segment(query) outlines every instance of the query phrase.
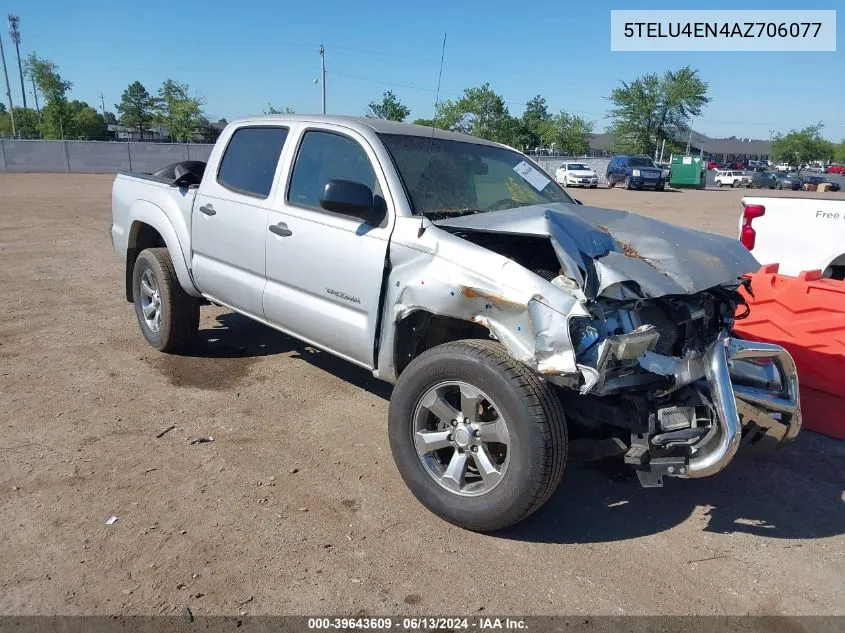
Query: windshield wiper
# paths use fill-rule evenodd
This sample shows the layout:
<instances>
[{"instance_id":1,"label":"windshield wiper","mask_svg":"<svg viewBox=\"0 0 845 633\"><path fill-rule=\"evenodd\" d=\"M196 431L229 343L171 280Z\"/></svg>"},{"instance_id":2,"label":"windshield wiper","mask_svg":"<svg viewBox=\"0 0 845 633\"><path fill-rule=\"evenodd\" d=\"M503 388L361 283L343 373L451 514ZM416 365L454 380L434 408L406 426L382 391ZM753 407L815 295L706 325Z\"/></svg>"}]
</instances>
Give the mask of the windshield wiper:
<instances>
[{"instance_id":1,"label":"windshield wiper","mask_svg":"<svg viewBox=\"0 0 845 633\"><path fill-rule=\"evenodd\" d=\"M427 211L423 212L422 215L427 218L434 220L445 219L479 213L483 213L486 211L476 208L466 208L462 209L450 209Z\"/></svg>"}]
</instances>

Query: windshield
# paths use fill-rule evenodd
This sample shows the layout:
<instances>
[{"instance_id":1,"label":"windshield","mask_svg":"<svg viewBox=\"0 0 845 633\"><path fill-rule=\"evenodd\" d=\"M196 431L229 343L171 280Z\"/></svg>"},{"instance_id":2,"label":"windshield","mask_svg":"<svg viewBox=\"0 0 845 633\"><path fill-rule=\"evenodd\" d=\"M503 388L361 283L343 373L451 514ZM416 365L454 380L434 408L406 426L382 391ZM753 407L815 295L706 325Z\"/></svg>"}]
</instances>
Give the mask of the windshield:
<instances>
[{"instance_id":1,"label":"windshield","mask_svg":"<svg viewBox=\"0 0 845 633\"><path fill-rule=\"evenodd\" d=\"M650 158L646 157L631 157L629 160L629 165L632 166L655 167L654 163Z\"/></svg>"},{"instance_id":2,"label":"windshield","mask_svg":"<svg viewBox=\"0 0 845 633\"><path fill-rule=\"evenodd\" d=\"M472 213L486 212L539 204L575 202L562 188L520 153L495 146L412 135L379 134L381 139L391 155L408 194L414 213L440 218Z\"/></svg>"},{"instance_id":3,"label":"windshield","mask_svg":"<svg viewBox=\"0 0 845 633\"><path fill-rule=\"evenodd\" d=\"M575 163L571 163L566 166L568 170L588 170L590 169L587 165L583 164Z\"/></svg>"}]
</instances>

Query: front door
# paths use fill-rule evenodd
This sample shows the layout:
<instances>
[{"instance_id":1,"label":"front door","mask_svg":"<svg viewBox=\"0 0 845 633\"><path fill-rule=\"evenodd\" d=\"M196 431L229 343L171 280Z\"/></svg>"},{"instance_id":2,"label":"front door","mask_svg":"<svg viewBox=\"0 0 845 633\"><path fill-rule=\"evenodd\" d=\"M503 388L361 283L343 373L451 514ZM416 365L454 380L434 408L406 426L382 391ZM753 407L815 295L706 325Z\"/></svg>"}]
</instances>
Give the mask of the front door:
<instances>
[{"instance_id":1,"label":"front door","mask_svg":"<svg viewBox=\"0 0 845 633\"><path fill-rule=\"evenodd\" d=\"M254 316L263 317L262 300L265 277L265 235L279 157L288 133L288 128L268 126L236 128L227 143L217 173L206 172L195 201L192 217L192 266L194 278L199 289L213 299Z\"/></svg>"},{"instance_id":2,"label":"front door","mask_svg":"<svg viewBox=\"0 0 845 633\"><path fill-rule=\"evenodd\" d=\"M267 320L297 337L311 342L349 360L370 368L374 366L374 344L387 248L393 220L392 203L384 193L386 184L372 149L364 139L345 128L331 126L303 130L285 196L280 191L270 212L266 228L266 285L264 295L264 312ZM318 205L325 183L331 179L344 179L366 184L384 201L388 211L378 226L371 226L359 218L326 211Z\"/></svg>"}]
</instances>

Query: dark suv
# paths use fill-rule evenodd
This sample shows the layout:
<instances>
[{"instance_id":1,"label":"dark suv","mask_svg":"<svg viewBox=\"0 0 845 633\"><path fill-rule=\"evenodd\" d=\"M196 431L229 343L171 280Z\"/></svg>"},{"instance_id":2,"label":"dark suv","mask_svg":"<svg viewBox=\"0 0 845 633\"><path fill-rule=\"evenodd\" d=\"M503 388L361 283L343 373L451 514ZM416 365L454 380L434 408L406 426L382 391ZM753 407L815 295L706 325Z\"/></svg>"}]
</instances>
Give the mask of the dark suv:
<instances>
[{"instance_id":1,"label":"dark suv","mask_svg":"<svg viewBox=\"0 0 845 633\"><path fill-rule=\"evenodd\" d=\"M618 183L622 183L626 189L633 189L652 188L658 191L664 190L666 182L663 174L663 170L656 166L652 159L646 156L636 156L620 155L612 158L608 165L606 177L609 187L613 187Z\"/></svg>"}]
</instances>

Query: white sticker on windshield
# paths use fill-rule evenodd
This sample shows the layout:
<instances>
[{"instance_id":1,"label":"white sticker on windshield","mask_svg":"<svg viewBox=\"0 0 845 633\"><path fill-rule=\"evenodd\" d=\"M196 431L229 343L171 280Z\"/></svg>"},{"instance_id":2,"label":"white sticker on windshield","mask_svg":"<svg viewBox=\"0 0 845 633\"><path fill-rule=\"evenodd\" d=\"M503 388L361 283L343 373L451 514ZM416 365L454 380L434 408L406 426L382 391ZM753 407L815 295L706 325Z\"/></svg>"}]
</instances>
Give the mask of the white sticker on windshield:
<instances>
[{"instance_id":1,"label":"white sticker on windshield","mask_svg":"<svg viewBox=\"0 0 845 633\"><path fill-rule=\"evenodd\" d=\"M550 179L548 178L542 173L534 168L528 163L526 161L522 161L512 168L523 178L533 187L538 191L542 190L550 183Z\"/></svg>"}]
</instances>

